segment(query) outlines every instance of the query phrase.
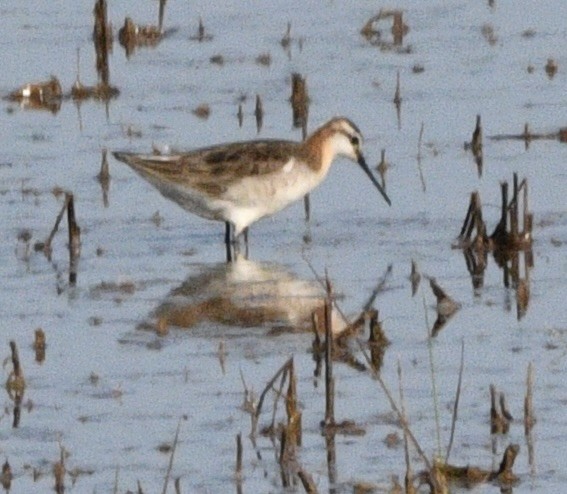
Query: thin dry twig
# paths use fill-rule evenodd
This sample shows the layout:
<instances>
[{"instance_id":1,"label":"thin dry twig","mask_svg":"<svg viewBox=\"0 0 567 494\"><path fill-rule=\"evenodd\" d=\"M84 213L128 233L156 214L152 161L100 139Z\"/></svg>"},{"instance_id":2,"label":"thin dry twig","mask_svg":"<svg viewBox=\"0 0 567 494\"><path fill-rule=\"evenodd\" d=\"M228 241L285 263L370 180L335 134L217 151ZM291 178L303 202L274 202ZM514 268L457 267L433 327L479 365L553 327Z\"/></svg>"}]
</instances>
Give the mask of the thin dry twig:
<instances>
[{"instance_id":1,"label":"thin dry twig","mask_svg":"<svg viewBox=\"0 0 567 494\"><path fill-rule=\"evenodd\" d=\"M181 424L182 419L180 417L178 424L175 435L171 451L168 467L164 481L164 485L162 490L162 494L166 494L171 473L173 465L174 456L178 443L179 435Z\"/></svg>"},{"instance_id":2,"label":"thin dry twig","mask_svg":"<svg viewBox=\"0 0 567 494\"><path fill-rule=\"evenodd\" d=\"M458 381L455 400L452 417L450 438L445 459L445 463L448 462L453 443L456 424L458 413L458 407L460 399L461 390L463 373L464 367L464 349L465 347L464 340L462 340L461 349L461 359L460 364Z\"/></svg>"}]
</instances>

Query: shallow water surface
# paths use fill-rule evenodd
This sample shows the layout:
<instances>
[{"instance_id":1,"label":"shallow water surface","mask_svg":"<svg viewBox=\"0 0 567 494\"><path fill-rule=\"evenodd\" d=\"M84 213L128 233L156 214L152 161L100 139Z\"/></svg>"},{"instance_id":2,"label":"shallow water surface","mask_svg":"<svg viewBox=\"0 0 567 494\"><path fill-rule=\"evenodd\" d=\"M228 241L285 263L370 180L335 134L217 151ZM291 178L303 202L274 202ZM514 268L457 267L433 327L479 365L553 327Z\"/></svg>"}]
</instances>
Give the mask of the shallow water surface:
<instances>
[{"instance_id":1,"label":"shallow water surface","mask_svg":"<svg viewBox=\"0 0 567 494\"><path fill-rule=\"evenodd\" d=\"M402 432L383 392L370 373L338 361L334 367L336 420L351 420L364 429L364 435L336 435L334 483L330 484L325 439L319 428L325 412L324 378L315 376L310 316L325 296L321 280L327 272L343 314L354 319L368 303L377 310L390 345L385 351L380 376L398 398L398 365L402 368L405 405L411 429L430 459L447 448L463 343L464 373L451 463L495 469L507 444L521 445L514 469L520 479L513 492L560 493L567 481L564 462L567 326L565 245L567 241L565 145L557 140L490 140L490 135L521 134L527 121L533 133L550 134L564 125L566 75L564 5L560 0L548 0L518 7L516 2L407 1L397 3L409 28L401 47L373 46L360 35L361 28L379 7L374 2L303 2L167 2L164 26L172 32L155 47L141 47L128 57L115 38L110 59L110 82L121 90L110 103L62 101L58 112L31 110L4 100L0 123L4 135L0 164L2 343L8 358L12 339L17 344L26 387L16 428L13 402L6 393L0 432L2 451L14 474L11 492L46 492L54 486L52 468L64 447L68 492L99 492L162 491L178 424L169 491L178 477L182 492L228 492L235 489L236 434L243 436L242 490L246 492L285 492L278 463L279 441L260 436L252 443L244 390L257 398L277 370L293 355L304 434L297 461L313 478L320 492L352 492L354 485L367 482L383 493L405 472L403 445L386 446L386 435ZM98 176L103 148L150 152L152 144L185 149L244 139L275 137L301 139L301 130L293 128L289 98L292 72L306 76L310 100L309 130L335 115L349 116L365 134L364 154L373 168L385 148L389 166L384 180L393 205L387 207L359 168L338 159L325 182L311 196L311 220L306 224L301 203L251 227L249 260L224 264L223 225L188 215L123 165L109 158L111 180L106 206ZM0 7L3 21L1 92L4 96L23 84L57 76L67 93L76 79L77 49L82 83L95 84L92 6L86 2L58 0L41 7L31 1ZM489 232L499 223L501 181L512 181L513 172L529 183L529 208L534 216L533 266L526 268L521 254L520 273L530 296L519 306L514 284L504 285L504 273L490 254L482 282L474 287L462 250L452 248L465 216L471 192L479 191ZM65 199L60 190L73 192L82 245L76 286L69 286L66 218L54 238L51 261L33 247L48 236ZM116 32L127 14L140 24L156 22L157 3L110 1L107 10ZM504 392L514 420L507 435L490 436L489 384ZM427 337L437 317L430 276L461 306L434 338ZM528 363L535 369L533 455L529 456L522 422ZM477 114L483 118L484 164L481 175L464 142L471 139ZM35 329L42 328L47 339L46 360L37 363L32 345ZM414 296L409 278L413 259L423 278ZM270 425L274 399L271 395L260 418L260 428ZM263 125L258 131L254 114L256 94L263 100ZM200 16L211 39L195 41ZM192 111L203 103L209 105L210 117L201 120ZM402 99L399 113L393 103L398 72ZM558 72L550 78L544 68L550 57L557 63ZM292 41L287 50L280 45L289 21ZM352 358L366 363L356 341L351 343ZM415 452L411 452L414 472L425 468ZM386 44L391 37L387 20L380 22ZM255 62L259 55L270 53L269 66ZM241 128L236 115L241 102L244 116ZM283 421L284 409L280 401L277 419ZM222 66L209 60L222 54ZM480 487L497 493L499 486Z\"/></svg>"}]
</instances>

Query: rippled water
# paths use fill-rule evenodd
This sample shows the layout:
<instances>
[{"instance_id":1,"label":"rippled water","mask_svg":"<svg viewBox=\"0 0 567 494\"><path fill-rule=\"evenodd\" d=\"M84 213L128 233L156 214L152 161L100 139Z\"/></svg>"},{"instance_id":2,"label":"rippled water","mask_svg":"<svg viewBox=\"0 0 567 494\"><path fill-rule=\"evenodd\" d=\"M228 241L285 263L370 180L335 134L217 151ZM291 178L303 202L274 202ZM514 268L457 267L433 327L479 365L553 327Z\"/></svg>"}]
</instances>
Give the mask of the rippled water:
<instances>
[{"instance_id":1,"label":"rippled water","mask_svg":"<svg viewBox=\"0 0 567 494\"><path fill-rule=\"evenodd\" d=\"M54 486L52 467L65 447L67 470L78 474L74 485L67 474L67 490L78 492L136 491L138 480L145 493L161 491L171 453L160 446L171 445L181 419L171 478L180 478L182 492L226 492L235 489L236 434L243 434L243 491L284 492L276 459L279 447L263 436L250 443L250 416L243 410L244 386L258 394L289 356L294 357L303 422L303 440L298 459L322 492L329 490L325 441L318 428L325 409L323 380L313 378L312 335L289 330L309 327L310 312L323 293L316 277L328 272L344 314L357 316L382 280L375 304L390 344L385 353L381 376L397 395L397 364L402 366L406 407L412 430L430 458L448 443L462 341L466 347L463 386L451 463L494 468L507 444L518 443L521 448L514 470L521 479L514 492L562 492L566 479L562 454L567 426L564 412L567 312L565 303L567 230L565 145L554 139L536 140L526 149L522 140L490 140L489 135L522 133L527 121L533 133L556 133L564 123L565 28L562 1L474 3L456 0L448 2L398 2L410 29L400 50L372 46L359 32L379 7L375 3L307 2L169 2L164 25L172 32L157 47L137 49L128 59L116 39L110 59L111 82L122 93L108 104L63 100L57 113L29 110L4 100L0 121L4 139L0 161L1 257L4 355L9 357L9 340L17 342L26 385L19 425L13 428L14 403L6 393L0 432L2 451L15 476L11 492L44 492ZM388 209L361 171L339 159L324 184L312 194L312 220L306 225L301 203L251 227L251 260L232 266L224 265L223 226L191 216L166 200L128 168L111 159L108 207L97 179L103 148L150 151L152 144L187 148L256 137L302 138L291 119L290 78L294 71L306 76L310 99L309 129L336 115L348 115L364 131L366 161L375 166L384 148L390 165L385 180L393 205ZM1 93L5 95L24 84L57 76L66 93L75 81L78 49L81 82L95 84L92 4L59 0L43 5L32 1L0 6L3 21ZM462 252L451 247L461 228L471 192L479 190L489 231L495 227L500 213L500 182L516 173L529 181L529 206L534 215L533 268L528 270L529 300L524 316L518 318L515 290L504 286L502 273L490 255L482 287L475 291ZM365 481L385 490L405 470L403 447L388 448L382 440L397 430L386 397L369 373L336 363L336 418L352 420L365 429L364 436L336 436L336 492L352 492L353 485ZM48 237L64 199L55 189L73 191L82 244L77 286L69 286L66 220L55 237L51 262L32 246ZM435 299L425 277L413 298L409 277L412 259L462 306L433 341L426 336L435 319ZM514 419L509 433L493 442L489 425L489 384L504 392ZM140 24L156 22L156 3L115 1L107 8L116 33L127 14ZM522 422L527 366L535 366L534 460L529 463ZM462 145L470 139L478 113L484 129L484 169L480 178L472 156ZM47 338L46 361L37 364L32 344L35 329L42 328ZM259 133L253 116L256 94L262 97L265 118ZM208 119L199 119L191 111L203 103L211 107ZM393 100L399 71L402 102L398 116ZM200 16L211 40L195 41ZM279 44L290 21L292 41L288 51ZM544 68L550 57L557 63L558 72L550 78ZM438 436L432 394L437 394L440 431ZM384 41L391 40L387 21L380 21ZM269 67L256 62L257 56L270 53ZM236 117L240 101L245 115L241 128ZM259 422L270 424L271 402ZM214 55L223 55L224 65L210 63ZM422 125L421 160L416 159ZM415 471L424 467L413 453ZM364 360L354 344L354 357Z\"/></svg>"}]
</instances>

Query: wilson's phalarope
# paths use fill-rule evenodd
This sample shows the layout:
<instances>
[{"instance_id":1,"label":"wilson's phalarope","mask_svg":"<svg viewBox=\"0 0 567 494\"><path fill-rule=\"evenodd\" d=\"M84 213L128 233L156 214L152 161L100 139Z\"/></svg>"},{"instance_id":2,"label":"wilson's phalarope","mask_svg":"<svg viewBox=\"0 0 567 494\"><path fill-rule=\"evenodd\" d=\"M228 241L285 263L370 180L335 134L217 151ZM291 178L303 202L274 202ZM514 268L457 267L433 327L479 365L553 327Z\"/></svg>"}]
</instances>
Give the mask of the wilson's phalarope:
<instances>
[{"instance_id":1,"label":"wilson's phalarope","mask_svg":"<svg viewBox=\"0 0 567 494\"><path fill-rule=\"evenodd\" d=\"M390 199L368 167L361 152L362 136L356 125L347 118L339 117L332 119L316 130L302 142L269 139L223 144L172 155L143 155L125 152L113 152L115 158L126 163L161 192L167 198L175 202L188 211L207 219L223 221L227 224L227 234L225 238L228 254L230 246L229 224L233 226L235 239L253 223L262 218L276 213L295 201L302 198L320 184L326 176L335 157L340 155L357 162L383 196L387 203L391 204Z\"/></svg>"}]
</instances>

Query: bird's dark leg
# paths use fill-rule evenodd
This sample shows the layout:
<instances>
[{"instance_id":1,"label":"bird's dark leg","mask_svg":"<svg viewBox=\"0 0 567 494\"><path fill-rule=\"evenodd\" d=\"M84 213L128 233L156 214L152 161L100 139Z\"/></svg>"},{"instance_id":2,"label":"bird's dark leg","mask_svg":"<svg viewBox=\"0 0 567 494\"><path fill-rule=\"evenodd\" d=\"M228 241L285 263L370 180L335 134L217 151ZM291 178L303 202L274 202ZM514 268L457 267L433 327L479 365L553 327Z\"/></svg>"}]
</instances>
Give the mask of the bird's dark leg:
<instances>
[{"instance_id":1,"label":"bird's dark leg","mask_svg":"<svg viewBox=\"0 0 567 494\"><path fill-rule=\"evenodd\" d=\"M249 241L248 243L249 235L249 229L247 226L243 231L242 233L244 238L245 250L245 259L248 259L249 255Z\"/></svg>"},{"instance_id":2,"label":"bird's dark leg","mask_svg":"<svg viewBox=\"0 0 567 494\"><path fill-rule=\"evenodd\" d=\"M227 263L233 262L233 230L232 226L229 222L225 222L225 237L226 257Z\"/></svg>"},{"instance_id":3,"label":"bird's dark leg","mask_svg":"<svg viewBox=\"0 0 567 494\"><path fill-rule=\"evenodd\" d=\"M309 194L306 194L304 197L304 205L305 217L305 221L308 222L310 221L311 212L310 203L310 198Z\"/></svg>"}]
</instances>

